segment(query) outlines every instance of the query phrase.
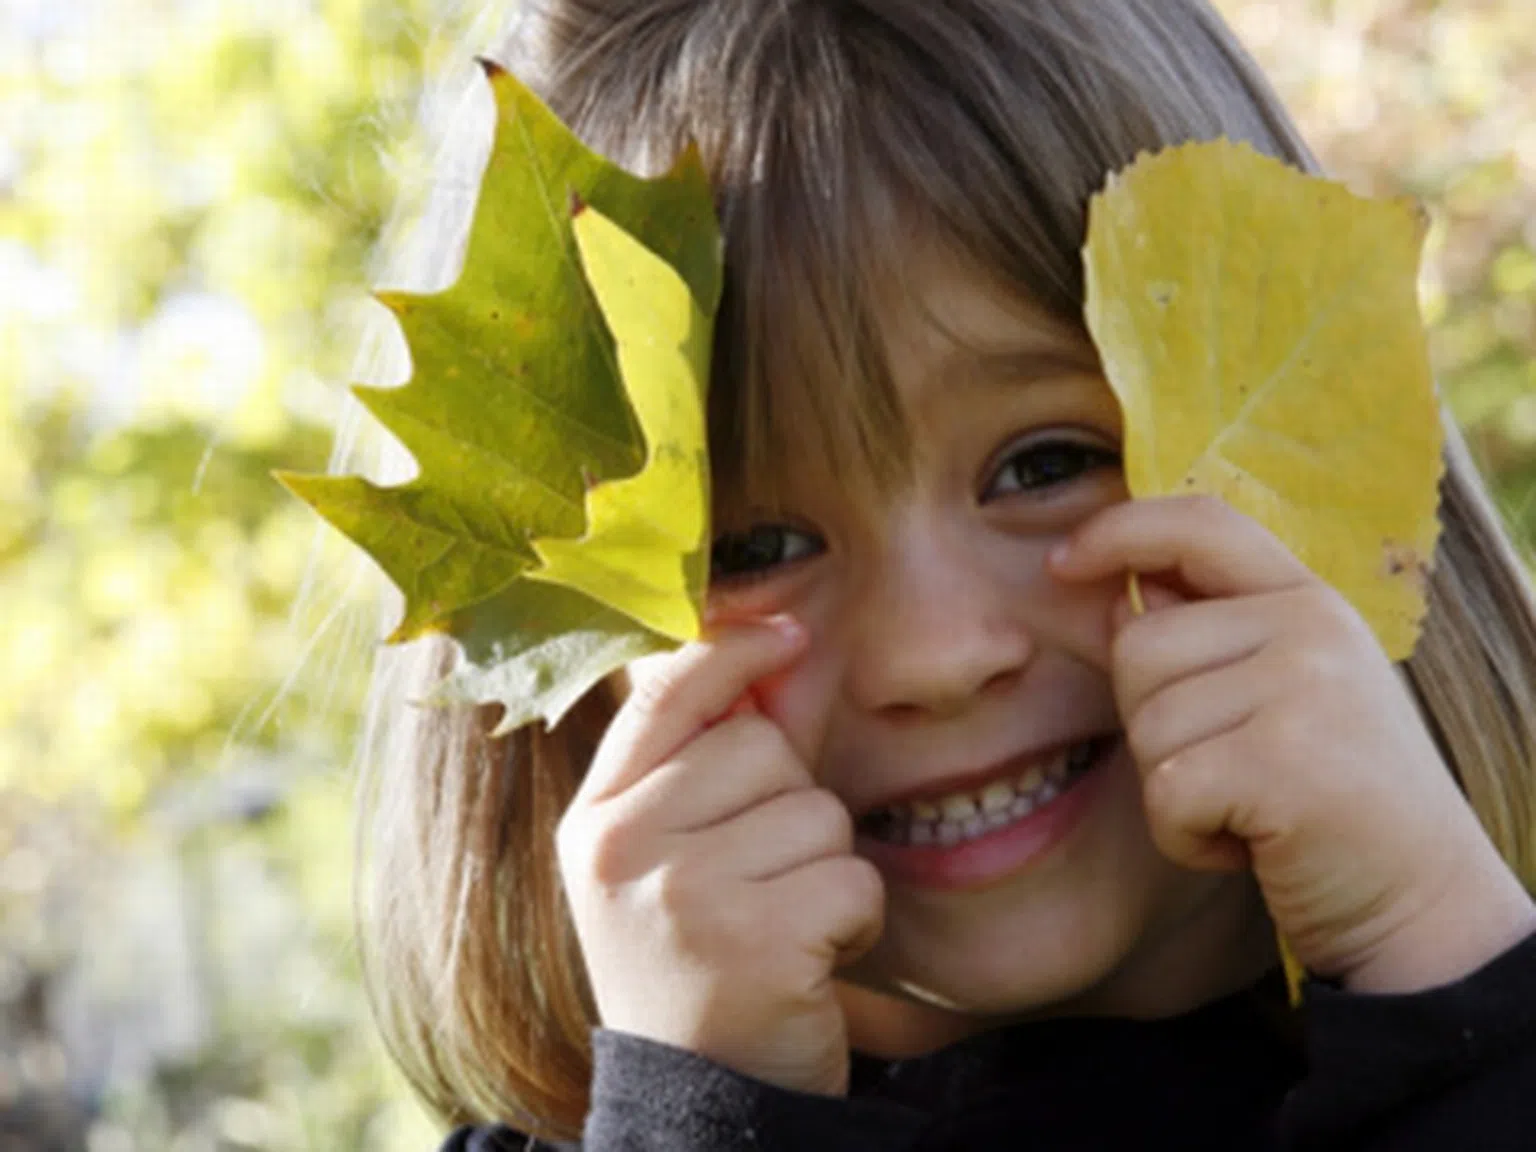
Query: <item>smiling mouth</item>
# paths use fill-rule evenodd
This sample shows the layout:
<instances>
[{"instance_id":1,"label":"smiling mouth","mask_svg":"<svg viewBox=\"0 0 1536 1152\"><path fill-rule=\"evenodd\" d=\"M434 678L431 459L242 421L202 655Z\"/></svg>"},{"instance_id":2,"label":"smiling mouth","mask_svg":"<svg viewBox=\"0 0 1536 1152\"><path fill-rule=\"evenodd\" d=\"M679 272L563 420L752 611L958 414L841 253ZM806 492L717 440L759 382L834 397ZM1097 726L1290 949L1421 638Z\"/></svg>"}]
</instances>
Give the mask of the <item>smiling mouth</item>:
<instances>
[{"instance_id":1,"label":"smiling mouth","mask_svg":"<svg viewBox=\"0 0 1536 1152\"><path fill-rule=\"evenodd\" d=\"M941 797L887 805L869 812L857 821L857 833L891 845L948 847L979 838L1026 817L1055 800L1102 761L1118 741L1118 733L1098 736L1060 748L1046 759L1038 759L1015 775L995 780L982 787L957 791Z\"/></svg>"}]
</instances>

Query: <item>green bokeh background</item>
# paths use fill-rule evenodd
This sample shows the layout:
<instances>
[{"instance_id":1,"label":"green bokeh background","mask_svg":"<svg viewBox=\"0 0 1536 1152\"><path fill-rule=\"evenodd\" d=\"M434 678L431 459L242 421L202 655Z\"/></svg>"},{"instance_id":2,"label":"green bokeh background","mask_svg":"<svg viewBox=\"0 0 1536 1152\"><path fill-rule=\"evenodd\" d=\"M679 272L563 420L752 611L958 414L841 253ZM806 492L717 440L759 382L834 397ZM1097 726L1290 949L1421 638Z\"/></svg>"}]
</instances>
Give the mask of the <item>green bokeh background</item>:
<instances>
[{"instance_id":1,"label":"green bokeh background","mask_svg":"<svg viewBox=\"0 0 1536 1152\"><path fill-rule=\"evenodd\" d=\"M489 47L506 0L0 0L0 1150L427 1149L436 1135L387 1068L365 1016L350 939L350 752L376 623L355 587L358 569L267 476L271 467L324 468L367 311L360 295L425 194L430 148L415 132L422 81ZM1226 0L1219 4L1266 68L1329 166L1360 190L1417 194L1434 214L1423 291L1440 378L1508 519L1524 542L1536 535L1536 29L1527 0Z\"/></svg>"}]
</instances>

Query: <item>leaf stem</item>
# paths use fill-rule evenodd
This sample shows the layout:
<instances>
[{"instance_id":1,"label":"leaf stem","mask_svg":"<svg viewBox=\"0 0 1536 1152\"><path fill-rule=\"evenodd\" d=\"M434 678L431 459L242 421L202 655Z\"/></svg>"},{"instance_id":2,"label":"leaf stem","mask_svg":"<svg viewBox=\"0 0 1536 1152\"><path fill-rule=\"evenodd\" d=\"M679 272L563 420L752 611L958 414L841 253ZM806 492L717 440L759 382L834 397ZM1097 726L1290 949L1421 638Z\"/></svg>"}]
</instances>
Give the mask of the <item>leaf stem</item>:
<instances>
[{"instance_id":1,"label":"leaf stem","mask_svg":"<svg viewBox=\"0 0 1536 1152\"><path fill-rule=\"evenodd\" d=\"M1137 573L1133 571L1128 574L1127 590L1131 607L1134 615L1138 617L1144 615L1146 611Z\"/></svg>"}]
</instances>

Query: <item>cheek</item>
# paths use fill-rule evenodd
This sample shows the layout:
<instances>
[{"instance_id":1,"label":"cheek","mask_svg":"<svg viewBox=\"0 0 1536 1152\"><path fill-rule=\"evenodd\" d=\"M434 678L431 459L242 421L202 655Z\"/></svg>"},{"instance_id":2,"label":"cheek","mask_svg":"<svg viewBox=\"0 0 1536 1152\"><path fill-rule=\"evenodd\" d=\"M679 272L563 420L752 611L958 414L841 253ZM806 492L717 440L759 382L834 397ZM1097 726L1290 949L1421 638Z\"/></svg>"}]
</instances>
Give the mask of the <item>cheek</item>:
<instances>
[{"instance_id":1,"label":"cheek","mask_svg":"<svg viewBox=\"0 0 1536 1152\"><path fill-rule=\"evenodd\" d=\"M1114 633L1113 614L1115 602L1125 594L1126 578L1117 576L1089 584L1067 585L1048 576L1044 578L1052 587L1051 591L1034 604L1035 615L1031 623L1035 633L1054 646L1093 667L1108 672L1112 666L1111 656Z\"/></svg>"},{"instance_id":2,"label":"cheek","mask_svg":"<svg viewBox=\"0 0 1536 1152\"><path fill-rule=\"evenodd\" d=\"M989 562L994 582L1005 591L1014 618L1028 631L1037 650L1050 649L1063 652L1094 668L1109 671L1113 635L1113 607L1117 598L1125 593L1125 577L1118 575L1090 583L1062 581L1051 574L1045 560L1046 554L1061 536L999 540Z\"/></svg>"},{"instance_id":3,"label":"cheek","mask_svg":"<svg viewBox=\"0 0 1536 1152\"><path fill-rule=\"evenodd\" d=\"M831 714L838 675L834 656L824 639L813 629L810 642L804 655L793 666L756 681L751 691L758 709L779 727L798 756L810 767L818 762Z\"/></svg>"}]
</instances>

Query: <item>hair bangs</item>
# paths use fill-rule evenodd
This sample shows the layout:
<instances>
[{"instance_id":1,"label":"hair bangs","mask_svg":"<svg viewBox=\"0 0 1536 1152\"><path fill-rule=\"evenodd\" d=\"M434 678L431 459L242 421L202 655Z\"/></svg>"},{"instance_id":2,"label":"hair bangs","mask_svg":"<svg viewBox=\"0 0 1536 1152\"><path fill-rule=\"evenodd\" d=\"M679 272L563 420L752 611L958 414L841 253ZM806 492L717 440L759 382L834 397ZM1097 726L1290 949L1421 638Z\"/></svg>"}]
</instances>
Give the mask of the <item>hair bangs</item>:
<instances>
[{"instance_id":1,"label":"hair bangs","mask_svg":"<svg viewBox=\"0 0 1536 1152\"><path fill-rule=\"evenodd\" d=\"M884 352L881 318L889 308L887 287L900 272L892 189L877 162L880 125L867 123L839 40L797 26L774 51L787 67L759 72L762 88L740 113L725 109L742 163L720 182L721 218L727 253L725 290L718 320L710 405L710 444L719 504L773 509L785 505L797 484L834 480L857 499L898 481L905 470L907 435Z\"/></svg>"},{"instance_id":2,"label":"hair bangs","mask_svg":"<svg viewBox=\"0 0 1536 1152\"><path fill-rule=\"evenodd\" d=\"M726 288L717 331L709 433L720 504L774 509L810 471L858 497L899 482L907 473L908 439L886 352L892 324L932 323L919 280L932 255L958 262L1001 289L1081 328L1086 204L1108 174L1147 150L1222 134L1307 168L1311 159L1283 119L1268 114L1260 81L1219 22L1201 4L1033 5L987 0L958 5L851 2L750 4L755 18L703 20L679 60L676 105L683 134L704 142L719 190L727 258Z\"/></svg>"}]
</instances>

